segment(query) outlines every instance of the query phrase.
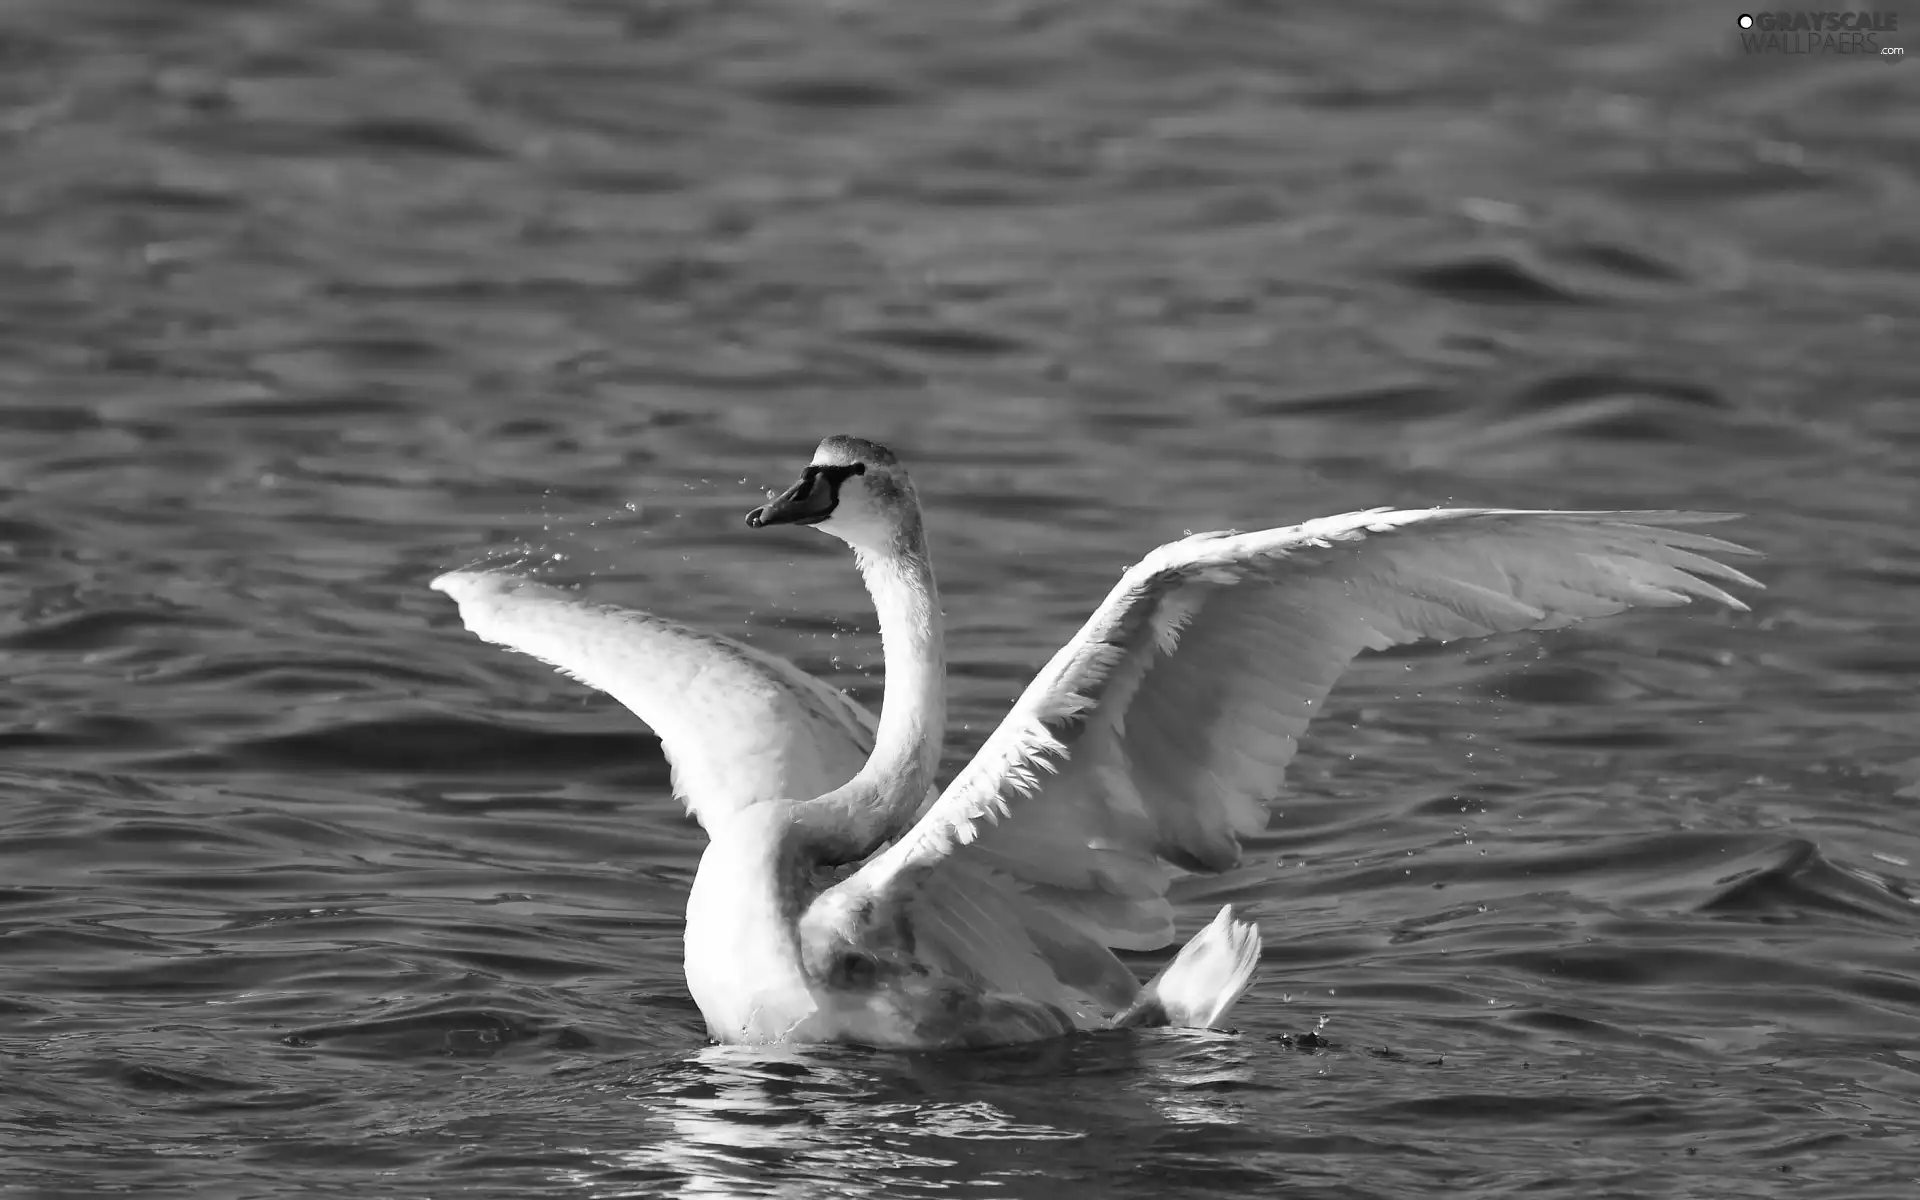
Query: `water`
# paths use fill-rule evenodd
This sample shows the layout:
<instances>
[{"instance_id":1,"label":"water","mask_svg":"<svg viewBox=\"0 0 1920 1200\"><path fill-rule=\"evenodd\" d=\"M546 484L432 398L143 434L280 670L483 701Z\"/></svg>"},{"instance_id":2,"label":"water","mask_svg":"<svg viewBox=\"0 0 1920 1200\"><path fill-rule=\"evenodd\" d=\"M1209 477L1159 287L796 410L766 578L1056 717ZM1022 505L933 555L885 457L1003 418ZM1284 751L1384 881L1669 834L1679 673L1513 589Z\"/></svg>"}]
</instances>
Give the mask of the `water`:
<instances>
[{"instance_id":1,"label":"water","mask_svg":"<svg viewBox=\"0 0 1920 1200\"><path fill-rule=\"evenodd\" d=\"M1252 3L706 5L689 2L20 0L0 15L0 551L0 1192L40 1196L586 1195L1903 1196L1920 1180L1920 719L1920 396L1920 76L1900 62L1740 57L1719 5L1498 3L1272 10ZM799 529L749 533L740 515L841 430L895 444L916 471L946 592L954 657L954 770L1128 562L1182 530L1280 523L1375 503L1704 508L1752 513L1729 533L1765 552L1753 614L1641 613L1563 633L1368 658L1336 690L1242 869L1179 893L1188 927L1229 898L1264 923L1267 964L1231 1035L1100 1037L989 1055L752 1054L707 1047L678 969L680 908L702 841L675 809L655 743L610 701L466 636L426 581L444 567L497 558L752 639L877 702L877 645L867 604L838 546Z\"/></svg>"}]
</instances>

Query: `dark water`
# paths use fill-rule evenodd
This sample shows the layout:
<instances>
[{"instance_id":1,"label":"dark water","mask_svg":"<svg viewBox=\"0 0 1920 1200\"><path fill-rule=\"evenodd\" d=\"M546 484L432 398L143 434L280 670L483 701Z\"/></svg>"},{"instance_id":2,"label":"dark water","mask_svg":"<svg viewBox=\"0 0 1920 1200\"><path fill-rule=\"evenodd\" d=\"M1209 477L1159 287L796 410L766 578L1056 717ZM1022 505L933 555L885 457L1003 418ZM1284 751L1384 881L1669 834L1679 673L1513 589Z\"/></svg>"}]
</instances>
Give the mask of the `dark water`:
<instances>
[{"instance_id":1,"label":"dark water","mask_svg":"<svg viewBox=\"0 0 1920 1200\"><path fill-rule=\"evenodd\" d=\"M1739 57L1725 6L1524 1L1454 5L696 3L692 0L13 0L0 18L0 1115L0 1191L8 1195L977 1195L1911 1197L1920 1178L1920 181L1920 66L1855 59ZM701 839L675 809L655 743L609 701L467 637L425 581L442 568L513 552L600 595L748 635L876 701L877 646L864 596L838 547L798 530L749 535L739 515L840 430L893 442L917 469L951 613L958 764L1127 562L1183 529L1274 524L1376 503L1715 508L1752 513L1733 534L1767 553L1752 615L1662 611L1563 633L1367 659L1335 694L1243 869L1182 893L1189 921L1231 898L1264 923L1267 966L1232 1035L1097 1038L971 1058L710 1049L680 979L679 913Z\"/></svg>"}]
</instances>

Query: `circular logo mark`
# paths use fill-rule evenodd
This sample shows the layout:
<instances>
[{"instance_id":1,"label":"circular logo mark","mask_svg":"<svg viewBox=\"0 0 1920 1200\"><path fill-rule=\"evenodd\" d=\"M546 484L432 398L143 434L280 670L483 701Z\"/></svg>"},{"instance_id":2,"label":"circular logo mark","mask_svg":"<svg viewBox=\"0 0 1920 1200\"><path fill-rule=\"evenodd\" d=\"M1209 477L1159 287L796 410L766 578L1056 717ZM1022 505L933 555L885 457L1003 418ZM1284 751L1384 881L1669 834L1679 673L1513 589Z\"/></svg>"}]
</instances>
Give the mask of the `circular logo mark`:
<instances>
[{"instance_id":1,"label":"circular logo mark","mask_svg":"<svg viewBox=\"0 0 1920 1200\"><path fill-rule=\"evenodd\" d=\"M1754 24L1754 18L1748 14L1741 14L1737 19L1737 25L1742 29L1750 29Z\"/></svg>"}]
</instances>

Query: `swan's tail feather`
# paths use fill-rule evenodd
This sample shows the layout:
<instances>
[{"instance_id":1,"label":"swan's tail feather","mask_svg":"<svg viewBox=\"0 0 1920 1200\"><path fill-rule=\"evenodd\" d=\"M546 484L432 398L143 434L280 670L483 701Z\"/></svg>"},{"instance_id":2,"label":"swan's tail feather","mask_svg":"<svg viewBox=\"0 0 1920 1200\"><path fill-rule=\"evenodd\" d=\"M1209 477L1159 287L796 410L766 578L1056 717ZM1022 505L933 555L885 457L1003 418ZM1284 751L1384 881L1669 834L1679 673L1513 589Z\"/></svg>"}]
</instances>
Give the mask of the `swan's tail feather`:
<instances>
[{"instance_id":1,"label":"swan's tail feather","mask_svg":"<svg viewBox=\"0 0 1920 1200\"><path fill-rule=\"evenodd\" d=\"M1211 923L1184 946L1169 965L1144 988L1132 1006L1113 1021L1116 1027L1157 1026L1200 1028L1215 1027L1251 984L1261 951L1261 939L1255 923L1235 920L1232 905L1225 905Z\"/></svg>"}]
</instances>

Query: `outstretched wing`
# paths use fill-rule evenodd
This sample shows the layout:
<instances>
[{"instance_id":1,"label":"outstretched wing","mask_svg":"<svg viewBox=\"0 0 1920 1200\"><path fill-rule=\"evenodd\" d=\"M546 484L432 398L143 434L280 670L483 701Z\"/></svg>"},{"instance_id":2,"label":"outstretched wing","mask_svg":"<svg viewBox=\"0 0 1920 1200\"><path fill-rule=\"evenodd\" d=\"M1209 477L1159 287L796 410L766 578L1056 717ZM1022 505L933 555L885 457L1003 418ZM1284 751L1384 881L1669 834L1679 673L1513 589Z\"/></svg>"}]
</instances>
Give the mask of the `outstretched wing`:
<instances>
[{"instance_id":1,"label":"outstretched wing","mask_svg":"<svg viewBox=\"0 0 1920 1200\"><path fill-rule=\"evenodd\" d=\"M722 636L692 629L644 612L585 601L572 594L522 578L485 571L457 571L437 577L430 585L455 600L467 629L482 639L532 656L615 698L653 729L672 768L674 790L703 825L758 800L817 796L840 786L856 773L872 749L875 721L864 707L783 659Z\"/></svg>"},{"instance_id":2,"label":"outstretched wing","mask_svg":"<svg viewBox=\"0 0 1920 1200\"><path fill-rule=\"evenodd\" d=\"M835 889L837 905L873 912L877 925L903 917L954 966L985 976L1047 962L1098 975L1087 945L1059 947L1061 923L1102 947L1151 949L1173 939L1169 866L1219 872L1238 861L1240 837L1260 832L1300 735L1345 667L1362 650L1563 625L1641 605L1675 605L1699 597L1745 608L1712 581L1759 586L1708 555L1752 552L1680 527L1724 518L1709 513L1379 509L1253 533L1202 534L1158 548L1128 572L1088 622L1038 675L994 734L915 827ZM1047 944L961 912L948 876L998 880L995 892L1048 917Z\"/></svg>"}]
</instances>

